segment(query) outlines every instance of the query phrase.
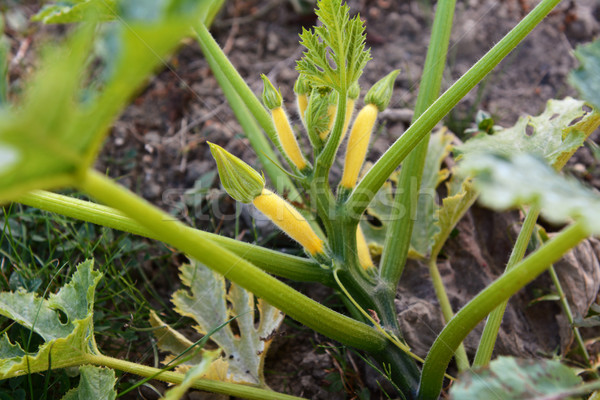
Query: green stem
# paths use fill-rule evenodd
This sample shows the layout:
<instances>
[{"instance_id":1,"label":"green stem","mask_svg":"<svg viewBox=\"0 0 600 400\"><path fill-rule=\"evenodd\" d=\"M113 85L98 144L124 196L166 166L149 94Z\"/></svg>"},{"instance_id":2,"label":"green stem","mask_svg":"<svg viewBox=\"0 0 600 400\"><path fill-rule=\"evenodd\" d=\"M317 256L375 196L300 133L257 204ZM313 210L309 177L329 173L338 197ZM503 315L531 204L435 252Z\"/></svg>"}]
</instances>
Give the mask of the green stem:
<instances>
[{"instance_id":1,"label":"green stem","mask_svg":"<svg viewBox=\"0 0 600 400\"><path fill-rule=\"evenodd\" d=\"M369 351L377 351L382 349L386 342L385 337L371 327L340 314L303 295L250 263L195 231L189 229L183 224L111 180L95 171L89 170L84 175L79 183L81 189L101 202L117 208L159 236L161 240L185 253L281 310L304 325L346 345Z\"/></svg>"},{"instance_id":2,"label":"green stem","mask_svg":"<svg viewBox=\"0 0 600 400\"><path fill-rule=\"evenodd\" d=\"M297 281L319 282L331 286L335 285L330 273L324 270L311 260L282 253L255 245L192 228L188 227L184 228L207 240L212 241L254 264L265 271L278 276ZM17 202L33 207L80 220L115 229L156 240L160 240L160 236L144 226L115 209L87 201L45 191L33 191L16 199Z\"/></svg>"},{"instance_id":3,"label":"green stem","mask_svg":"<svg viewBox=\"0 0 600 400\"><path fill-rule=\"evenodd\" d=\"M196 389L238 397L246 399L265 400L297 400L301 398L293 396L275 392L274 391L246 385L206 379L199 379L191 386ZM85 363L107 367L145 377L156 375L154 379L174 384L181 384L186 375L180 373L169 371L161 371L160 369L142 365L135 363L110 357L103 355L90 355L85 356Z\"/></svg>"},{"instance_id":4,"label":"green stem","mask_svg":"<svg viewBox=\"0 0 600 400\"><path fill-rule=\"evenodd\" d=\"M409 250L414 222L417 216L412 214L412 210L418 211L413 205L417 203L420 192L423 171L428 148L430 134L428 131L423 139L406 158L402 165L397 187L402 189L395 196L393 211L390 224L387 231L380 264L380 274L385 281L395 288L398 284L404 268ZM438 97L440 92L455 8L456 0L443 0L438 2L432 29L431 38L428 49L419 91L414 112L413 123ZM417 190L410 190L413 186Z\"/></svg>"},{"instance_id":5,"label":"green stem","mask_svg":"<svg viewBox=\"0 0 600 400\"><path fill-rule=\"evenodd\" d=\"M564 230L495 281L464 306L445 327L436 339L427 356L422 371L421 380L419 390L419 400L433 400L438 398L442 385L444 373L455 351L464 339L486 315L547 269L552 264L574 247L589 234L584 222L578 221Z\"/></svg>"},{"instance_id":6,"label":"green stem","mask_svg":"<svg viewBox=\"0 0 600 400\"><path fill-rule=\"evenodd\" d=\"M559 295L561 304L569 323L573 330L574 335L578 345L580 354L583 357L588 368L592 366L589 354L586 348L585 344L578 327L574 326L574 318L568 301L557 274L553 266L550 266L549 273ZM596 379L600 378L595 369L591 372L595 380Z\"/></svg>"},{"instance_id":7,"label":"green stem","mask_svg":"<svg viewBox=\"0 0 600 400\"><path fill-rule=\"evenodd\" d=\"M258 98L254 94L250 88L229 60L204 24L200 24L195 30L199 44L202 50L210 61L216 63L216 68L211 67L214 72L217 68L220 74L224 75L226 79L237 93L243 102L270 139L275 145L281 154L286 160L289 166L296 170L295 166L286 155L278 138L271 116L265 109Z\"/></svg>"},{"instance_id":8,"label":"green stem","mask_svg":"<svg viewBox=\"0 0 600 400\"><path fill-rule=\"evenodd\" d=\"M354 215L362 215L369 203L390 175L400 164L409 153L460 100L488 74L502 59L508 55L547 14L558 4L561 0L542 0L526 17L489 51L466 73L431 105L386 152L373 166L363 178L354 191L348 201L348 207L353 211Z\"/></svg>"},{"instance_id":9,"label":"green stem","mask_svg":"<svg viewBox=\"0 0 600 400\"><path fill-rule=\"evenodd\" d=\"M301 198L295 186L292 182L288 174L282 170L280 166L276 164L277 157L253 116L250 112L226 74L220 69L212 53L210 53L203 42L199 41L201 47L217 81L228 101L236 117L257 155L264 169L275 187L279 193L287 193L288 198L295 201L301 201Z\"/></svg>"},{"instance_id":10,"label":"green stem","mask_svg":"<svg viewBox=\"0 0 600 400\"><path fill-rule=\"evenodd\" d=\"M489 315L484 328L473 364L474 367L481 367L487 365L491 359L493 351L504 313L508 303L508 299L502 303ZM524 256L536 224L540 211L539 207L533 206L528 212L516 241L505 269L505 273L511 270Z\"/></svg>"},{"instance_id":11,"label":"green stem","mask_svg":"<svg viewBox=\"0 0 600 400\"><path fill-rule=\"evenodd\" d=\"M430 275L433 285L445 322L447 323L454 317L454 313L439 271L435 257L429 260L429 269ZM455 358L458 369L461 372L469 369L470 365L468 357L463 343L461 343L458 348L455 354Z\"/></svg>"}]
</instances>

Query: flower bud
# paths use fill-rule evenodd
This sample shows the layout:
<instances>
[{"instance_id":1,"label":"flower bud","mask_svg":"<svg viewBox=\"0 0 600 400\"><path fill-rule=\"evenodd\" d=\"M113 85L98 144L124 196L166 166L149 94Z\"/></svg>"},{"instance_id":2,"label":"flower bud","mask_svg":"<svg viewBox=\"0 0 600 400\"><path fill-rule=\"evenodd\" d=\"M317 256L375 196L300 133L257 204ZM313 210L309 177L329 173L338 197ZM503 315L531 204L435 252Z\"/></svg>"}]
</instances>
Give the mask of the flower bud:
<instances>
[{"instance_id":1,"label":"flower bud","mask_svg":"<svg viewBox=\"0 0 600 400\"><path fill-rule=\"evenodd\" d=\"M276 225L293 239L302 245L311 256L315 257L324 255L325 248L324 243L316 234L306 219L289 203L274 193L267 189L263 189L262 193L253 200L254 206L271 220Z\"/></svg>"},{"instance_id":2,"label":"flower bud","mask_svg":"<svg viewBox=\"0 0 600 400\"><path fill-rule=\"evenodd\" d=\"M374 264L371 257L370 252L366 239L360 225L360 223L357 228L356 236L357 246L357 253L360 265L366 270L371 269L369 268L374 268Z\"/></svg>"},{"instance_id":3,"label":"flower bud","mask_svg":"<svg viewBox=\"0 0 600 400\"><path fill-rule=\"evenodd\" d=\"M394 83L395 80L400 71L398 70L394 70L374 84L371 88L367 93L365 97L365 104L373 104L377 107L380 112L387 108L391 99Z\"/></svg>"},{"instance_id":4,"label":"flower bud","mask_svg":"<svg viewBox=\"0 0 600 400\"><path fill-rule=\"evenodd\" d=\"M218 145L208 142L211 152L217 163L218 170L222 185L230 196L236 200L245 203L249 203L262 193L265 185L264 177L239 158L234 156Z\"/></svg>"},{"instance_id":5,"label":"flower bud","mask_svg":"<svg viewBox=\"0 0 600 400\"><path fill-rule=\"evenodd\" d=\"M296 102L299 115L305 127L306 125L306 110L309 102L308 95L310 91L310 87L306 81L304 75L300 75L296 81L294 87L294 91L296 95Z\"/></svg>"},{"instance_id":6,"label":"flower bud","mask_svg":"<svg viewBox=\"0 0 600 400\"><path fill-rule=\"evenodd\" d=\"M282 106L282 97L280 92L275 88L266 75L262 74L261 73L261 77L264 83L263 93L262 94L262 98L263 102L268 109L272 110Z\"/></svg>"},{"instance_id":7,"label":"flower bud","mask_svg":"<svg viewBox=\"0 0 600 400\"><path fill-rule=\"evenodd\" d=\"M378 113L378 108L373 104L366 104L358 114L351 130L346 151L344 167L342 179L340 185L347 189L354 188L361 168L364 162L372 131L375 124Z\"/></svg>"}]
</instances>

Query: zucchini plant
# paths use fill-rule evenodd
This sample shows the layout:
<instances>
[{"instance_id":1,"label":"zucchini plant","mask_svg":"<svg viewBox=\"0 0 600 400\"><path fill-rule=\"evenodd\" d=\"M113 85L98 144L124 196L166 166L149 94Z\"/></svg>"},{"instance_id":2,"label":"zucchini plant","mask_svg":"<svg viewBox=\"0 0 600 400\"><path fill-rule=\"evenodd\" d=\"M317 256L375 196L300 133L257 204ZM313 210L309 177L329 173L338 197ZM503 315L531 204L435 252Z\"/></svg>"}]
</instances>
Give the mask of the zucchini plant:
<instances>
[{"instance_id":1,"label":"zucchini plant","mask_svg":"<svg viewBox=\"0 0 600 400\"><path fill-rule=\"evenodd\" d=\"M71 282L46 300L25 292L1 293L0 313L40 334L46 343L35 353L28 353L4 334L0 348L0 379L69 366L81 366L82 383L69 397L85 390L88 379L99 379L108 387L115 381L112 372L87 366L108 367L180 384L166 395L175 399L191 387L253 399L294 398L268 390L261 369L270 337L281 321L281 312L327 337L367 353L379 363L403 399L438 399L449 361L455 356L459 370L468 371L472 364L460 343L479 322L490 315L473 366L488 366L506 301L586 237L598 234L600 201L596 194L557 174L572 154L600 123L600 114L575 98L550 102L541 116L524 118L510 129L494 128L494 135L478 137L454 149L460 162L450 179L440 166L453 145L449 132L430 133L443 117L514 48L561 0L544 0L442 95L440 91L454 10L455 0L439 0L412 124L367 171L361 171L378 114L388 106L398 71L391 71L368 90L356 117L353 110L360 101L360 77L371 55L365 44L365 27L359 16L350 17L348 7L337 0L319 0L316 12L321 24L300 34L305 51L297 64L296 107L311 148L302 149L279 90L263 75L262 100L250 90L206 28L221 3L180 0L126 1L76 0L47 5L36 17L47 23L78 23L64 43L47 48L37 71L18 100L0 104L0 201L13 201L161 241L187 255L191 263L182 267L182 280L189 289L174 293L176 311L197 321L201 332L220 346L220 351L205 351L153 315L150 322L155 327L160 348L174 354L160 370L103 355L95 344L92 321L94 288L100 278L89 261L79 266ZM210 144L223 187L235 200L255 206L305 250L305 257L298 257L194 229L178 221L93 168L93 162L113 121L146 79L187 35L195 37L262 164L264 175L215 144ZM499 209L521 205L530 207L505 273L453 315L435 260L456 224L480 194L484 203ZM400 330L394 301L407 257L425 258L447 323L424 360L412 353ZM336 289L347 308L347 313L338 313L293 289L276 277L323 284ZM568 226L524 259L524 254L539 215ZM378 208L388 222L378 244L361 222L368 207ZM433 190L446 179L449 195L440 204L422 203L412 186ZM110 43L116 51L111 59L102 60L102 74L94 70L92 51L98 40ZM330 172L341 144L347 138L341 181L333 182ZM63 188L76 188L99 202L84 201L51 192ZM561 380L558 390L581 390L579 378ZM260 325L254 326L254 296L259 298ZM226 326L231 315L238 318L239 335ZM370 250L380 246L380 262L374 262ZM415 205L425 210L425 218L415 219ZM508 370L514 365L506 361L493 367ZM453 396L461 397L469 385L461 385ZM58 309L69 318L63 325ZM233 283L227 291L223 276ZM399 190L391 191L391 179Z\"/></svg>"}]
</instances>

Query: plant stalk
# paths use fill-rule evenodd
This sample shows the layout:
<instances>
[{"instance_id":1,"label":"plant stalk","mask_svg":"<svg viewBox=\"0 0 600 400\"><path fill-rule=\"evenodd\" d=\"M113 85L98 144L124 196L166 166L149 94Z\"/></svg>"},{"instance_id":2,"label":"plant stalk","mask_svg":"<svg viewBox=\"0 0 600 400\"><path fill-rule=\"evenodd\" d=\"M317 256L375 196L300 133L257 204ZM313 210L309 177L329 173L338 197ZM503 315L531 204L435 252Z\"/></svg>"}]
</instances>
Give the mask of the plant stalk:
<instances>
[{"instance_id":1,"label":"plant stalk","mask_svg":"<svg viewBox=\"0 0 600 400\"><path fill-rule=\"evenodd\" d=\"M302 201L297 189L286 172L284 172L280 166L276 164L277 157L265 136L262 134L261 129L229 79L225 73L221 70L212 54L200 42L208 62L215 77L244 132L272 183L279 193L286 193L288 199L295 201Z\"/></svg>"},{"instance_id":2,"label":"plant stalk","mask_svg":"<svg viewBox=\"0 0 600 400\"><path fill-rule=\"evenodd\" d=\"M427 132L424 137L410 153L403 162L398 181L397 187L404 189L396 193L391 221L387 232L380 264L380 274L385 281L395 288L398 284L404 268L409 250L414 222L417 217L410 212L414 209L418 213L417 207L412 206L418 202L424 166L427 154L430 132ZM431 35L412 122L416 121L439 96L445 67L455 7L456 0L443 0L438 2ZM417 190L409 190L414 186Z\"/></svg>"},{"instance_id":3,"label":"plant stalk","mask_svg":"<svg viewBox=\"0 0 600 400\"><path fill-rule=\"evenodd\" d=\"M362 215L368 205L389 176L412 150L451 109L519 44L543 19L555 6L559 4L561 0L542 0L531 12L457 81L432 104L383 155L366 174L351 195L347 202L347 206L354 214Z\"/></svg>"},{"instance_id":4,"label":"plant stalk","mask_svg":"<svg viewBox=\"0 0 600 400\"><path fill-rule=\"evenodd\" d=\"M437 399L441 390L445 371L455 351L464 339L486 315L547 269L552 264L589 235L584 222L578 221L565 229L509 271L497 279L461 309L439 334L427 355L422 371L419 393L419 400L432 400Z\"/></svg>"},{"instance_id":5,"label":"plant stalk","mask_svg":"<svg viewBox=\"0 0 600 400\"><path fill-rule=\"evenodd\" d=\"M216 243L252 263L267 272L278 276L297 281L316 282L335 287L332 275L309 259L286 254L252 244L192 228L187 226L185 229L196 232L194 234ZM14 200L25 205L114 229L156 240L160 240L160 236L144 226L115 209L91 202L45 191L32 191Z\"/></svg>"},{"instance_id":6,"label":"plant stalk","mask_svg":"<svg viewBox=\"0 0 600 400\"><path fill-rule=\"evenodd\" d=\"M305 296L221 246L209 240L197 231L190 230L183 224L98 172L89 169L83 176L79 184L80 189L107 205L116 207L154 233L164 242L185 253L274 306L308 327L346 345L369 351L379 351L385 346L386 340L384 336L370 327L334 311Z\"/></svg>"},{"instance_id":7,"label":"plant stalk","mask_svg":"<svg viewBox=\"0 0 600 400\"><path fill-rule=\"evenodd\" d=\"M302 398L247 385L207 379L199 379L191 386L196 389L238 397L246 399L263 400L297 400ZM171 371L163 371L160 369L131 362L103 355L94 355L90 354L85 357L86 362L94 365L107 367L141 376L145 377L154 376L155 379L174 384L181 384L186 375Z\"/></svg>"},{"instance_id":8,"label":"plant stalk","mask_svg":"<svg viewBox=\"0 0 600 400\"><path fill-rule=\"evenodd\" d=\"M445 322L447 323L454 317L454 313L439 271L437 264L437 257L429 259L429 271L432 282ZM468 370L470 367L470 363L463 343L461 343L458 348L455 355L455 359L458 369L460 372Z\"/></svg>"},{"instance_id":9,"label":"plant stalk","mask_svg":"<svg viewBox=\"0 0 600 400\"><path fill-rule=\"evenodd\" d=\"M287 162L289 166L296 170L295 166L287 156L283 149L275 129L271 116L266 110L247 84L229 60L204 24L199 24L195 30L199 45L209 61L215 65L219 75L223 75L230 85L237 93L245 105L265 132L271 141L275 145L282 156ZM246 132L249 134L263 135L259 132L254 133ZM289 184L293 187L293 184L289 180Z\"/></svg>"},{"instance_id":10,"label":"plant stalk","mask_svg":"<svg viewBox=\"0 0 600 400\"><path fill-rule=\"evenodd\" d=\"M486 322L475 357L473 367L481 367L486 365L490 362L497 337L503 317L508 301L506 300L490 313ZM540 212L539 206L534 206L528 211L505 269L505 273L511 270L517 263L523 259L538 219Z\"/></svg>"}]
</instances>

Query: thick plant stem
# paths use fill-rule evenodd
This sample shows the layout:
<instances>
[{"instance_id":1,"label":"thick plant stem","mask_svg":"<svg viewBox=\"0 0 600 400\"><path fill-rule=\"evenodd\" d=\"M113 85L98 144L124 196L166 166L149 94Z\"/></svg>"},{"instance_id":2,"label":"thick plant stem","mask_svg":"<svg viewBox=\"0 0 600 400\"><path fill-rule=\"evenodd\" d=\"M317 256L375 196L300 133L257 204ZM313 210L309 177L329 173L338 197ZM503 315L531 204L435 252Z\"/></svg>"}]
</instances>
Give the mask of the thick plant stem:
<instances>
[{"instance_id":1,"label":"thick plant stem","mask_svg":"<svg viewBox=\"0 0 600 400\"><path fill-rule=\"evenodd\" d=\"M481 367L487 365L491 359L493 351L504 313L508 303L508 299L490 313L487 320L482 334L473 365L475 367ZM510 271L524 256L534 230L540 211L539 207L533 206L528 212L518 236L506 266L505 272Z\"/></svg>"},{"instance_id":2,"label":"thick plant stem","mask_svg":"<svg viewBox=\"0 0 600 400\"><path fill-rule=\"evenodd\" d=\"M164 242L185 253L286 313L292 318L313 329L333 339L350 346L369 351L379 351L386 345L386 338L371 327L340 314L305 296L241 258L198 233L190 230L183 224L111 180L95 171L89 170L83 175L79 185L80 189L105 204L115 207L153 232Z\"/></svg>"},{"instance_id":3,"label":"thick plant stem","mask_svg":"<svg viewBox=\"0 0 600 400\"><path fill-rule=\"evenodd\" d=\"M419 389L419 400L432 400L437 399L441 390L445 371L455 351L464 339L486 315L547 269L553 263L559 259L582 240L588 236L589 232L585 227L585 223L578 221L564 230L495 281L464 306L445 327L436 339L427 356L423 367Z\"/></svg>"},{"instance_id":4,"label":"thick plant stem","mask_svg":"<svg viewBox=\"0 0 600 400\"><path fill-rule=\"evenodd\" d=\"M437 257L429 260L429 271L432 282L444 319L447 324L454 316L454 315L447 293L437 266ZM456 351L455 358L458 369L461 372L469 369L470 365L468 357L463 343L461 343Z\"/></svg>"},{"instance_id":5,"label":"thick plant stem","mask_svg":"<svg viewBox=\"0 0 600 400\"><path fill-rule=\"evenodd\" d=\"M187 230L196 231L196 235L205 237L206 240L212 241L254 264L265 271L272 274L297 281L319 282L334 287L334 283L330 273L318 266L316 262L305 258L297 257L211 233L198 230L191 227L186 227ZM134 220L115 209L91 202L45 191L33 191L16 199L17 202L40 209L84 221L153 239L159 240L160 236Z\"/></svg>"},{"instance_id":6,"label":"thick plant stem","mask_svg":"<svg viewBox=\"0 0 600 400\"><path fill-rule=\"evenodd\" d=\"M411 210L418 210L413 205L417 203L423 170L427 153L430 133L428 132L421 141L404 160L398 181L397 187L404 189L396 193L394 202L393 213L386 237L380 264L380 274L384 280L394 287L398 284L406 262L416 215L412 215ZM456 0L443 0L438 2L432 29L431 38L428 49L413 117L413 123L438 97L440 92L455 8ZM410 190L415 187L416 191Z\"/></svg>"},{"instance_id":7,"label":"thick plant stem","mask_svg":"<svg viewBox=\"0 0 600 400\"><path fill-rule=\"evenodd\" d=\"M431 105L384 154L365 175L348 200L348 207L354 214L362 215L368 205L389 176L415 147L451 109L518 45L528 34L561 0L542 0L527 16L487 53L466 73Z\"/></svg>"},{"instance_id":8,"label":"thick plant stem","mask_svg":"<svg viewBox=\"0 0 600 400\"><path fill-rule=\"evenodd\" d=\"M196 389L238 397L246 399L265 400L297 400L301 398L293 396L275 392L274 391L246 385L207 379L199 379L191 386ZM154 379L174 384L180 384L186 376L184 374L171 371L161 371L160 369L147 366L102 355L90 355L85 356L85 363L107 367L141 376L146 377L155 376Z\"/></svg>"},{"instance_id":9,"label":"thick plant stem","mask_svg":"<svg viewBox=\"0 0 600 400\"><path fill-rule=\"evenodd\" d=\"M278 192L283 193L287 193L288 198L295 201L301 201L298 191L288 175L276 163L277 157L253 116L246 106L230 81L228 80L226 75L219 67L211 53L205 50L205 56L212 70L236 117L257 155L267 175Z\"/></svg>"},{"instance_id":10,"label":"thick plant stem","mask_svg":"<svg viewBox=\"0 0 600 400\"><path fill-rule=\"evenodd\" d=\"M277 148L281 154L286 160L290 166L295 167L291 160L285 154L277 135L271 116L265 109L259 100L229 60L210 33L205 25L199 24L195 31L201 49L205 53L213 71L217 71L214 76L221 76L229 83L223 88L231 87L237 94L241 100L265 132L271 141ZM248 135L262 135L261 131L248 131ZM294 187L290 180L288 179L290 185ZM262 149L255 149L259 153ZM232 104L232 109L235 105L236 104Z\"/></svg>"}]
</instances>

